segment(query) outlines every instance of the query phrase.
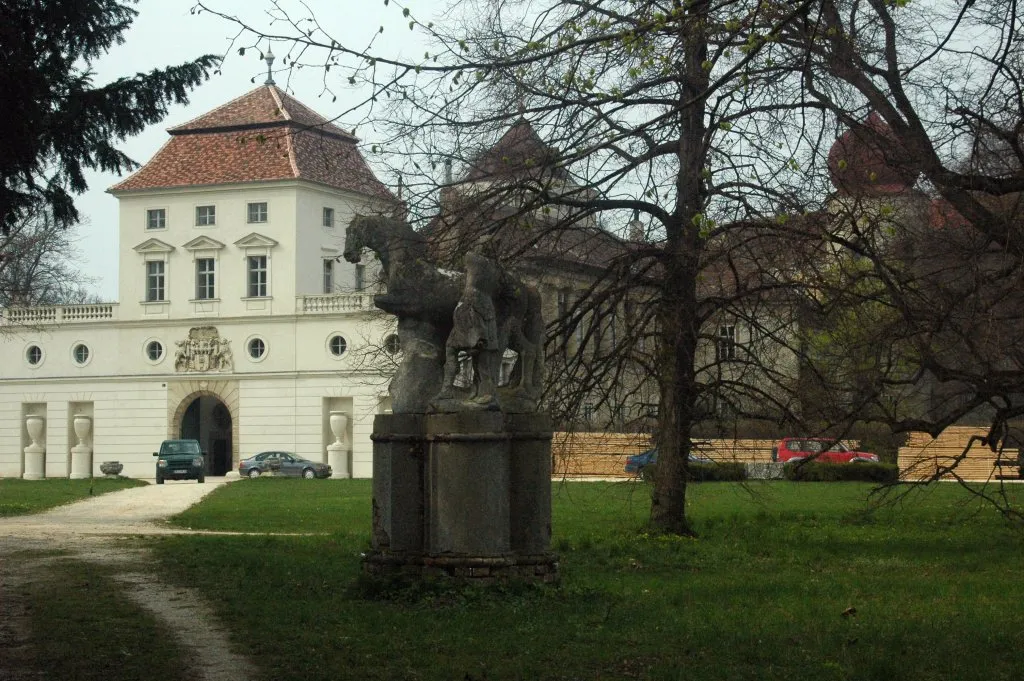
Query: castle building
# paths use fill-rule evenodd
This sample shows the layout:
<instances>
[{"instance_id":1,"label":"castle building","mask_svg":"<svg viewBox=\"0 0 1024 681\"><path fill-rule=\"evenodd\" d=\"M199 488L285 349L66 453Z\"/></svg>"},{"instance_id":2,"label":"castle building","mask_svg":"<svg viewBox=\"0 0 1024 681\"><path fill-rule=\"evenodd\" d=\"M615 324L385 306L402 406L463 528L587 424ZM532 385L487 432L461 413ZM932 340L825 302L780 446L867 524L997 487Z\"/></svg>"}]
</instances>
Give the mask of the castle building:
<instances>
[{"instance_id":1,"label":"castle building","mask_svg":"<svg viewBox=\"0 0 1024 681\"><path fill-rule=\"evenodd\" d=\"M375 177L356 146L357 139L286 94L271 82L169 131L171 137L147 164L108 190L119 201L119 303L3 309L0 329L0 477L86 477L99 474L102 461L121 461L124 476L154 477L154 453L163 439L195 438L206 452L207 475L220 475L237 468L239 460L265 450L286 450L315 461L326 461L328 445L341 443L346 454L336 458L335 475L371 476L371 419L388 408L386 376L367 358L366 347L397 352L385 322L372 312L371 273L341 259L345 228L354 213L393 212L400 201Z\"/></svg>"}]
</instances>

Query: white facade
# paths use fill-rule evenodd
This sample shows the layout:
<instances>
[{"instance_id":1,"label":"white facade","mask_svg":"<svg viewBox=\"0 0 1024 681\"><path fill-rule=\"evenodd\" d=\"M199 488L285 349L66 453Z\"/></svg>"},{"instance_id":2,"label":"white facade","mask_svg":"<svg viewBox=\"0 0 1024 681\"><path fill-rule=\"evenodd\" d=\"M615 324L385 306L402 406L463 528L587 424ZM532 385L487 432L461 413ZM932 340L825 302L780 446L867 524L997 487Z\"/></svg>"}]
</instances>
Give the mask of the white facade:
<instances>
[{"instance_id":1,"label":"white facade","mask_svg":"<svg viewBox=\"0 0 1024 681\"><path fill-rule=\"evenodd\" d=\"M0 318L0 477L35 477L28 417L42 416L42 477L67 477L72 474L72 447L82 444L90 451L88 467L97 476L101 462L119 460L127 477L152 478L156 474L153 453L164 439L195 436L207 453L207 474L216 475L237 469L239 460L265 450L286 450L315 461L327 461L327 446L336 441L329 426L332 410L347 414L348 467L356 478L372 476L372 417L387 408L387 376L366 352L378 349L390 329L372 307L372 292L355 290L356 268L341 258L345 227L354 213L380 210L381 199L297 177L262 181L113 191L120 203L119 303L5 310ZM84 443L75 435L74 416L87 415L92 422Z\"/></svg>"}]
</instances>

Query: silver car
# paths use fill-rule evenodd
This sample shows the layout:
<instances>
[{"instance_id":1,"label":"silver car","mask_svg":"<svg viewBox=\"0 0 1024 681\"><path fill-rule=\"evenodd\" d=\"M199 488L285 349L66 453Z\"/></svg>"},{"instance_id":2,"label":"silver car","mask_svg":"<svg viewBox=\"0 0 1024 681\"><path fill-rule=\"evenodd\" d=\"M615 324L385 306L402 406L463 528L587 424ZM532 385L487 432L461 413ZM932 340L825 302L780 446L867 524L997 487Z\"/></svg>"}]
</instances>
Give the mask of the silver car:
<instances>
[{"instance_id":1,"label":"silver car","mask_svg":"<svg viewBox=\"0 0 1024 681\"><path fill-rule=\"evenodd\" d=\"M257 478L264 474L272 474L310 479L331 477L332 472L331 466L323 463L310 461L297 456L293 453L280 451L266 451L240 461L239 472L242 477Z\"/></svg>"}]
</instances>

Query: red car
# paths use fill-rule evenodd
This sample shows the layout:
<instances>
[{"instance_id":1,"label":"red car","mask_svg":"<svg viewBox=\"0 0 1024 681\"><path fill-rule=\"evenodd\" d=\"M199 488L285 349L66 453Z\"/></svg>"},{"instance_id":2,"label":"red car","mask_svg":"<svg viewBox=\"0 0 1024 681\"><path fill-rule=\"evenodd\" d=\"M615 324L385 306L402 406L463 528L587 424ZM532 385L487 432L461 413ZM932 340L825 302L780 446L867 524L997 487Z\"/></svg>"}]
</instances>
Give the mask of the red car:
<instances>
[{"instance_id":1,"label":"red car","mask_svg":"<svg viewBox=\"0 0 1024 681\"><path fill-rule=\"evenodd\" d=\"M828 463L879 462L879 457L875 454L866 452L852 451L842 443L828 438L784 438L772 449L772 460L783 463L796 462L806 459L812 459L817 462Z\"/></svg>"}]
</instances>

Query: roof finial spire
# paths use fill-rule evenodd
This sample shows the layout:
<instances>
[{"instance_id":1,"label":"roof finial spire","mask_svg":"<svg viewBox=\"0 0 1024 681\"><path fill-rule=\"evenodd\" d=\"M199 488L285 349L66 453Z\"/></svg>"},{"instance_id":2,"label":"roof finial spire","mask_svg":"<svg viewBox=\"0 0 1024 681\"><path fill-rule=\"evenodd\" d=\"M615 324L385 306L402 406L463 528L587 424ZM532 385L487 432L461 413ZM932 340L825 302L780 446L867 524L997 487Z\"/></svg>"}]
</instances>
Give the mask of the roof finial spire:
<instances>
[{"instance_id":1,"label":"roof finial spire","mask_svg":"<svg viewBox=\"0 0 1024 681\"><path fill-rule=\"evenodd\" d=\"M267 64L267 78L264 85L274 85L275 83L272 73L272 65L275 60L275 57L270 46L268 46L268 49L264 58Z\"/></svg>"}]
</instances>

